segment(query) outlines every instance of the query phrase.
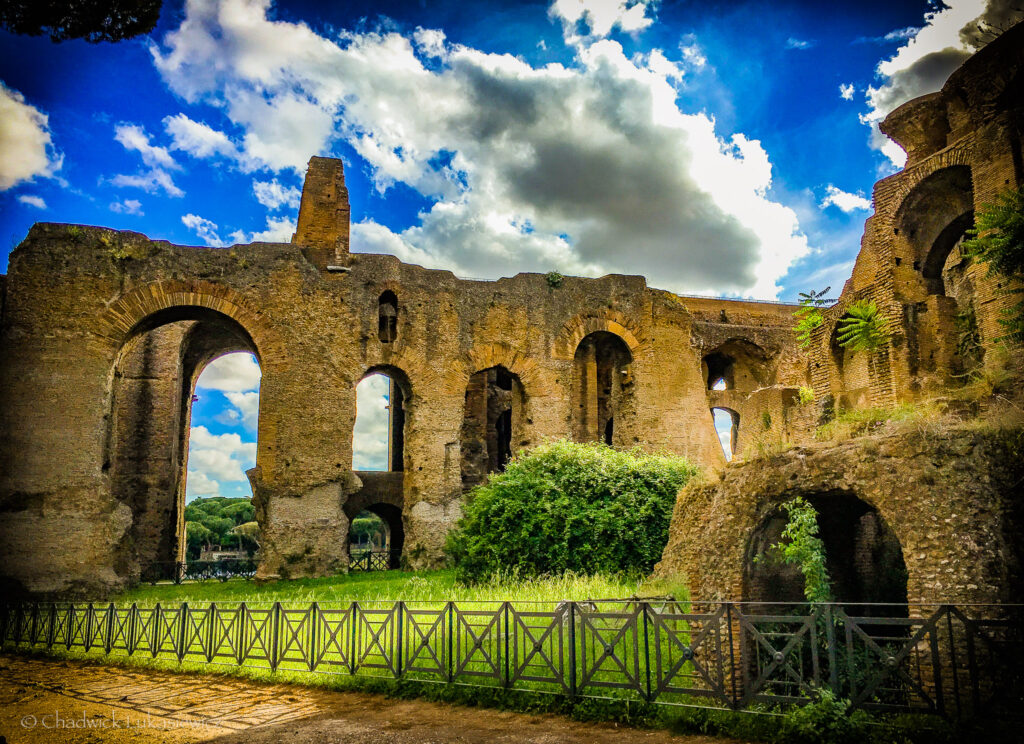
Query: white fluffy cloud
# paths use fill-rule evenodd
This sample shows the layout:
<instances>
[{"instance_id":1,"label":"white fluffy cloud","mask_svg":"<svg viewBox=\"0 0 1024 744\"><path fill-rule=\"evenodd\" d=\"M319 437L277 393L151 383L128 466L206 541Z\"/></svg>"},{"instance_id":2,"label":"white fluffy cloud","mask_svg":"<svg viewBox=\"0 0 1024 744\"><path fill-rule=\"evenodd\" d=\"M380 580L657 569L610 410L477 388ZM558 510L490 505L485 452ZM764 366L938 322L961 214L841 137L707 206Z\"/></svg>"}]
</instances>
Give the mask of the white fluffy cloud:
<instances>
[{"instance_id":1,"label":"white fluffy cloud","mask_svg":"<svg viewBox=\"0 0 1024 744\"><path fill-rule=\"evenodd\" d=\"M258 422L259 391L253 391L251 392L226 392L225 396L229 401L239 415L239 420L244 427L250 430L256 430Z\"/></svg>"},{"instance_id":2,"label":"white fluffy cloud","mask_svg":"<svg viewBox=\"0 0 1024 744\"><path fill-rule=\"evenodd\" d=\"M389 378L376 373L362 380L357 387L357 416L353 432L353 470L387 470L388 450L389 446L387 434L389 419L388 404Z\"/></svg>"},{"instance_id":3,"label":"white fluffy cloud","mask_svg":"<svg viewBox=\"0 0 1024 744\"><path fill-rule=\"evenodd\" d=\"M220 237L218 224L199 215L189 213L181 217L181 222L208 246L215 247L223 247L233 244L246 244L256 242L283 243L289 242L296 228L296 220L286 217L267 217L265 230L249 233L239 229L231 232L226 240Z\"/></svg>"},{"instance_id":4,"label":"white fluffy cloud","mask_svg":"<svg viewBox=\"0 0 1024 744\"><path fill-rule=\"evenodd\" d=\"M141 208L141 201L133 199L127 199L125 200L112 202L109 206L110 210L116 213L135 215L139 216L143 216L144 214Z\"/></svg>"},{"instance_id":5,"label":"white fluffy cloud","mask_svg":"<svg viewBox=\"0 0 1024 744\"><path fill-rule=\"evenodd\" d=\"M215 489L214 484L226 482L247 482L245 471L255 465L256 449L256 442L244 442L238 433L212 434L205 426L197 426L190 429L186 498L202 495L214 495L219 492L219 484Z\"/></svg>"},{"instance_id":6,"label":"white fluffy cloud","mask_svg":"<svg viewBox=\"0 0 1024 744\"><path fill-rule=\"evenodd\" d=\"M1015 0L947 0L944 4L925 14L923 27L918 30L902 29L885 37L906 41L893 56L879 63L876 72L881 82L878 87L868 87L866 94L869 110L861 119L872 127L872 144L898 166L902 166L906 158L902 149L878 131L877 124L899 105L922 95L940 90L950 74L983 45L988 35L978 27L1003 29L1024 16L1024 11Z\"/></svg>"},{"instance_id":7,"label":"white fluffy cloud","mask_svg":"<svg viewBox=\"0 0 1024 744\"><path fill-rule=\"evenodd\" d=\"M19 202L38 209L47 209L47 204L43 198L35 195L20 195L16 198Z\"/></svg>"},{"instance_id":8,"label":"white fluffy cloud","mask_svg":"<svg viewBox=\"0 0 1024 744\"><path fill-rule=\"evenodd\" d=\"M871 207L871 201L860 194L856 194L844 191L833 185L829 184L826 189L826 194L819 205L823 209L830 206L834 206L844 212L848 213L859 210L869 210Z\"/></svg>"},{"instance_id":9,"label":"white fluffy cloud","mask_svg":"<svg viewBox=\"0 0 1024 744\"><path fill-rule=\"evenodd\" d=\"M852 101L855 93L855 88L853 84L840 84L839 89L840 96L843 100Z\"/></svg>"},{"instance_id":10,"label":"white fluffy cloud","mask_svg":"<svg viewBox=\"0 0 1024 744\"><path fill-rule=\"evenodd\" d=\"M616 28L626 33L636 33L650 26L653 21L647 14L648 7L655 4L649 0L554 0L549 9L549 15L562 23L564 35L569 43L575 43L582 37L590 37L605 38Z\"/></svg>"},{"instance_id":11,"label":"white fluffy cloud","mask_svg":"<svg viewBox=\"0 0 1024 744\"><path fill-rule=\"evenodd\" d=\"M154 193L162 189L169 196L182 197L185 193L175 185L169 171L181 168L166 148L151 144L149 135L143 128L134 124L120 124L115 127L115 140L127 150L138 152L146 168L136 174L120 174L113 177L110 182L117 186L139 188L149 193Z\"/></svg>"},{"instance_id":12,"label":"white fluffy cloud","mask_svg":"<svg viewBox=\"0 0 1024 744\"><path fill-rule=\"evenodd\" d=\"M253 190L258 202L269 209L275 210L287 207L295 209L299 207L301 192L297 188L284 186L276 179L268 181L253 180Z\"/></svg>"},{"instance_id":13,"label":"white fluffy cloud","mask_svg":"<svg viewBox=\"0 0 1024 744\"><path fill-rule=\"evenodd\" d=\"M5 191L22 182L30 180L38 176L49 177L61 167L62 159L54 153L51 134L48 124L48 116L26 102L23 94L0 83L0 191Z\"/></svg>"},{"instance_id":14,"label":"white fluffy cloud","mask_svg":"<svg viewBox=\"0 0 1024 744\"><path fill-rule=\"evenodd\" d=\"M258 390L261 377L261 371L258 363L253 355L248 353L231 353L219 357L208 364L202 372L197 382L197 388L202 388L216 390L228 393L242 393Z\"/></svg>"},{"instance_id":15,"label":"white fluffy cloud","mask_svg":"<svg viewBox=\"0 0 1024 744\"><path fill-rule=\"evenodd\" d=\"M203 123L194 121L184 114L180 113L174 116L166 117L163 121L166 133L172 138L172 149L183 151L195 158L207 158L219 155L231 159L240 159L239 148L222 132L218 131Z\"/></svg>"},{"instance_id":16,"label":"white fluffy cloud","mask_svg":"<svg viewBox=\"0 0 1024 744\"><path fill-rule=\"evenodd\" d=\"M419 29L410 38L394 32L341 33L337 40L320 37L305 25L270 20L268 0L189 0L185 19L154 54L156 65L173 91L187 99L219 106L244 132L239 144L244 156L270 169L303 171L310 154L327 151L334 138L344 138L367 163L379 191L402 182L433 201L416 225L397 232L369 220L353 225L353 249L390 252L410 261L471 276L488 277L554 269L576 274L639 273L654 277L659 286L680 291L776 296L776 282L808 248L794 212L770 199L771 163L760 143L741 134L720 135L708 116L680 111L674 83L680 64L695 64L684 54L678 60L661 51L640 61L627 58L618 42L597 38L614 28L632 32L650 24L645 3L565 3L552 6L553 17L586 25L590 36L576 45L577 61L570 67L555 64L536 68L517 58L445 43L442 33Z\"/></svg>"}]
</instances>

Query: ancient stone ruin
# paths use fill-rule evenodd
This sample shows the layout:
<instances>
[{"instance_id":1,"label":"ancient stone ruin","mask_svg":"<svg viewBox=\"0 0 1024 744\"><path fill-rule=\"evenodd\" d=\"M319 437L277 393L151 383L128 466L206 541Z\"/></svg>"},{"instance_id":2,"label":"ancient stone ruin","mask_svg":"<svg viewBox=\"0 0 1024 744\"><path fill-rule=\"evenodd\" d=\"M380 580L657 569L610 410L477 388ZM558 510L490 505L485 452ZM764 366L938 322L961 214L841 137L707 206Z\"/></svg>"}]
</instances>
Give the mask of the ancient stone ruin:
<instances>
[{"instance_id":1,"label":"ancient stone ruin","mask_svg":"<svg viewBox=\"0 0 1024 744\"><path fill-rule=\"evenodd\" d=\"M8 275L1 277L0 366L0 567L9 588L37 593L105 593L136 581L149 564L182 556L184 484L191 398L198 375L212 359L235 350L254 353L262 370L256 465L249 473L262 534L260 577L316 576L347 569L349 521L366 508L384 517L407 566L440 564L445 534L459 517L464 492L504 466L510 456L548 436L669 450L726 476L683 491L662 569L686 572L696 596L740 598L771 593L773 578L749 569L749 545L773 539L779 503L796 491L814 497L858 562L843 578L852 594L891 581L885 597L934 595L967 600L1006 598L1019 563L1011 532L1019 499L1019 458L1005 466L1005 443L957 434L946 440L879 444L866 461L864 443L834 453L795 449L778 462L726 466L711 411L718 408L732 420L733 452L751 456L769 440L809 444L825 404L858 407L917 400L950 384L963 367L951 329L957 314L972 308L986 364L993 357L1004 288L958 252L976 208L1003 188L1022 184L1022 28L988 46L950 78L942 92L910 102L889 116L882 128L909 152L907 169L880 182L853 275L807 351L796 344L791 305L680 296L648 287L641 276L550 279L539 273L481 282L349 249L350 208L341 161L314 156L309 163L295 236L290 244L253 244L224 249L187 247L102 228L40 223L12 253ZM351 468L356 384L373 373L387 374L392 389L388 471L359 473ZM888 346L870 354L852 354L836 343L836 325L855 299L875 300L892 334ZM902 579L873 575L880 560L895 565L897 551L906 568ZM799 388L813 388L817 405L800 404Z\"/></svg>"}]
</instances>

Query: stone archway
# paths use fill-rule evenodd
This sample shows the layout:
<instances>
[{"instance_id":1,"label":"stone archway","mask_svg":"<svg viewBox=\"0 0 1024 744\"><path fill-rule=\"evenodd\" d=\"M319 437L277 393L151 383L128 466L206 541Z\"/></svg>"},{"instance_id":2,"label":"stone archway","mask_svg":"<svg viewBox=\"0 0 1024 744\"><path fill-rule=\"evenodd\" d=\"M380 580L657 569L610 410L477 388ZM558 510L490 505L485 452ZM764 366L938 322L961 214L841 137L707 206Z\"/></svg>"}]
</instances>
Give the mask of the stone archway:
<instances>
[{"instance_id":1,"label":"stone archway","mask_svg":"<svg viewBox=\"0 0 1024 744\"><path fill-rule=\"evenodd\" d=\"M164 307L139 319L129 331L112 367L108 422L102 470L108 475L112 497L131 509L132 522L116 551L119 572L136 581L143 573L163 575L159 566L184 561L185 535L184 511L191 408L196 382L205 365L221 355L241 351L252 353L259 361L260 353L247 330L230 316L202 305ZM255 520L263 526L266 517L258 507Z\"/></svg>"}]
</instances>

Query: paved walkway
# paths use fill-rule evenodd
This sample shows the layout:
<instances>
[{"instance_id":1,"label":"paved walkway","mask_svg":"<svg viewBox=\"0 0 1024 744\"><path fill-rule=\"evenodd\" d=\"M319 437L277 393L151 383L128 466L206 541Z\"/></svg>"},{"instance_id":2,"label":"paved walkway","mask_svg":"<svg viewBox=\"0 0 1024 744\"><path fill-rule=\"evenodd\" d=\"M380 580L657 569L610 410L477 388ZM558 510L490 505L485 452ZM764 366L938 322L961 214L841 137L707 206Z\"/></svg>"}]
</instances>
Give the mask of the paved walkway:
<instances>
[{"instance_id":1,"label":"paved walkway","mask_svg":"<svg viewBox=\"0 0 1024 744\"><path fill-rule=\"evenodd\" d=\"M182 674L152 670L0 655L0 733L9 744L28 743L51 744L98 742L248 743L347 744L429 744L433 743L498 744L517 742L537 744L620 744L639 741L645 744L726 744L727 740L701 736L674 736L664 731L649 731L604 724L583 724L561 716L522 714L410 700L399 700L359 692L339 692L281 684L264 684L223 676Z\"/></svg>"}]
</instances>

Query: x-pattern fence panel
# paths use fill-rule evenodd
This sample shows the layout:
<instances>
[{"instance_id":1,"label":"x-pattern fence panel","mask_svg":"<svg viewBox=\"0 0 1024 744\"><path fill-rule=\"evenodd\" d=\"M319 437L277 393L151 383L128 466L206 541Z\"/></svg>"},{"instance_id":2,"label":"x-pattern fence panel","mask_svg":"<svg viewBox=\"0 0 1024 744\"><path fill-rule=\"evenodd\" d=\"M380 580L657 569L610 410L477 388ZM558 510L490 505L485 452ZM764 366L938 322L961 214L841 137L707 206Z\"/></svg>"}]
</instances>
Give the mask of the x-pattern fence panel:
<instances>
[{"instance_id":1,"label":"x-pattern fence panel","mask_svg":"<svg viewBox=\"0 0 1024 744\"><path fill-rule=\"evenodd\" d=\"M67 603L16 603L0 605L0 636L5 648L74 650L86 654L153 658L220 666L244 666L321 674L359 675L494 687L564 695L646 701L659 704L761 710L775 706L805 703L827 686L852 701L852 708L897 712L926 712L957 719L983 716L1024 720L1024 607L1015 605L955 606L790 605L717 602L707 603L660 599L541 603L517 602L353 602L349 604L224 603L141 606Z\"/></svg>"}]
</instances>

